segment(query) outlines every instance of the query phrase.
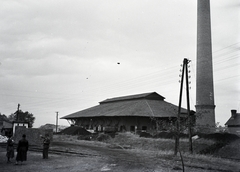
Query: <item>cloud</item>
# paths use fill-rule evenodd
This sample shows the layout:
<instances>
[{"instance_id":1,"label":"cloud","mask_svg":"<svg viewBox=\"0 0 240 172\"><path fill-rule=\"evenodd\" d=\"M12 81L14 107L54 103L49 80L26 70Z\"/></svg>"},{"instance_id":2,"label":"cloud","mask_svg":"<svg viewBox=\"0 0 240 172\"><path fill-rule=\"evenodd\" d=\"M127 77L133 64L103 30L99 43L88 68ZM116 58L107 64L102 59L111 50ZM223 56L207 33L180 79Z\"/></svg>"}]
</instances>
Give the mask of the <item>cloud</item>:
<instances>
[{"instance_id":1,"label":"cloud","mask_svg":"<svg viewBox=\"0 0 240 172\"><path fill-rule=\"evenodd\" d=\"M145 0L123 0L119 1L105 0L74 0L70 1L62 0L47 0L39 1L25 0L21 1L13 0L3 0L0 7L0 47L1 63L0 67L1 93L5 95L4 101L0 103L3 111L12 112L15 108L14 104L20 103L37 115L37 121L44 122L44 117L57 110L63 113L70 113L90 106L104 99L115 96L139 93L147 91L156 91L166 97L171 103L178 102L178 93L179 89L178 80L180 65L184 57L191 59L194 67L196 55L196 28L197 2L190 0L149 1ZM211 1L213 52L238 42L237 34L239 25L237 21L239 2L234 0L230 1L222 0ZM233 73L234 68L225 70L225 63L216 63L217 90L223 88L232 89L224 86ZM218 62L222 59L228 59L231 67L233 63L228 54L220 55L214 52L214 61ZM216 98L221 99L223 92ZM236 53L232 48L231 52ZM193 98L195 93L192 90ZM46 99L42 100L44 95ZM17 95L16 97L10 95Z\"/></svg>"}]
</instances>

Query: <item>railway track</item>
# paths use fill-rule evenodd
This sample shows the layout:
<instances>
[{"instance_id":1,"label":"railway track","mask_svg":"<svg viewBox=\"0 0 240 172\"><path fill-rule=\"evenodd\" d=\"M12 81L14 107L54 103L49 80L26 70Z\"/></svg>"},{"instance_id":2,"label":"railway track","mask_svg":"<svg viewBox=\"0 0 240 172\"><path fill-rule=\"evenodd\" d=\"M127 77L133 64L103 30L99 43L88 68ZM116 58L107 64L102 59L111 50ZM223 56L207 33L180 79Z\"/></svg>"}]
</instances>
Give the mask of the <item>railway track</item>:
<instances>
[{"instance_id":1,"label":"railway track","mask_svg":"<svg viewBox=\"0 0 240 172\"><path fill-rule=\"evenodd\" d=\"M133 169L138 168L143 169L154 170L155 166L160 166L167 169L170 168L171 164L175 164L175 166L181 166L179 158L174 158L171 156L164 156L159 155L158 157L149 155L145 156L140 154L138 155L132 154L131 152L121 149L114 149L105 147L101 147L88 144L81 145L73 143L53 142L48 153L66 156L87 157L100 157L103 159L107 160L108 163L114 164L118 164L118 166L128 166ZM209 170L205 166L196 164L189 163L185 163L185 167L193 169L202 169ZM29 147L29 151L38 152L42 152L42 148L39 146L31 146ZM219 169L214 165L211 170L220 171L226 171ZM0 147L5 148L1 150L6 149L6 143L0 143ZM185 162L190 162L191 160L185 157ZM14 146L16 151L17 144L15 144ZM231 158L223 158L225 159L229 159ZM236 159L231 159L236 161Z\"/></svg>"},{"instance_id":2,"label":"railway track","mask_svg":"<svg viewBox=\"0 0 240 172\"><path fill-rule=\"evenodd\" d=\"M126 160L126 154L121 151L122 150L117 150L115 149L113 153L112 149L105 149L104 151L100 151L99 148L85 145L78 146L74 144L69 143L67 144L72 146L70 147L74 147L73 149L67 147L60 142L53 143L53 146L49 149L49 153L54 154L72 156L86 157L95 156L104 156L104 154L109 156L110 157L114 158L118 157L120 160L122 156L126 161L128 158ZM38 152L42 152L42 148L43 147L32 145L29 146L29 151ZM240 159L236 158L224 157L221 158L226 159L234 161L240 161ZM7 144L5 143L0 143L0 147L5 148L6 148ZM16 150L17 144L14 145L15 150ZM90 149L92 150L90 151L86 151ZM136 159L132 160L135 161Z\"/></svg>"},{"instance_id":3,"label":"railway track","mask_svg":"<svg viewBox=\"0 0 240 172\"><path fill-rule=\"evenodd\" d=\"M52 147L54 148L49 149L49 153L54 154L62 155L73 156L85 157L94 156L99 156L101 155L93 154L85 153L71 150L67 149L60 148L56 148ZM29 147L29 151L38 152L42 152L42 148L40 146L30 145ZM7 144L5 143L0 143L0 147L5 148L7 147ZM17 145L18 144L14 144L14 147L16 151Z\"/></svg>"}]
</instances>

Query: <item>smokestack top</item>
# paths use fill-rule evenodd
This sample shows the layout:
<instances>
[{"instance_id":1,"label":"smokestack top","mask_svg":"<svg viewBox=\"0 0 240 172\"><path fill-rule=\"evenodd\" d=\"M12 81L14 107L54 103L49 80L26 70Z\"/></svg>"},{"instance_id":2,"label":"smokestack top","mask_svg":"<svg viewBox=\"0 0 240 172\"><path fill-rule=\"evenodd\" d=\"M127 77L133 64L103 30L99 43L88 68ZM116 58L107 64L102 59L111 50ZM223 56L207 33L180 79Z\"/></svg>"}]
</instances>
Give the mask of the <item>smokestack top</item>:
<instances>
[{"instance_id":1,"label":"smokestack top","mask_svg":"<svg viewBox=\"0 0 240 172\"><path fill-rule=\"evenodd\" d=\"M236 118L237 114L237 110L233 110L235 109L231 110L231 114L232 116L230 117L235 118Z\"/></svg>"}]
</instances>

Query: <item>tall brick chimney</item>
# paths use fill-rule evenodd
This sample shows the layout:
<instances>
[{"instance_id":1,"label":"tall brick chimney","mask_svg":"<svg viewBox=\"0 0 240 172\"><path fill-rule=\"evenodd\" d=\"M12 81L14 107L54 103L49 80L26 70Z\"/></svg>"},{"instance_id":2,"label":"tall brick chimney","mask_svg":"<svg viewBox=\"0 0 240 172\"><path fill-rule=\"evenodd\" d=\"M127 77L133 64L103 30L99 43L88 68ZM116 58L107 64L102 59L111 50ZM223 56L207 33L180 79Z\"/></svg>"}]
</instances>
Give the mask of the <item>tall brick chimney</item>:
<instances>
[{"instance_id":1,"label":"tall brick chimney","mask_svg":"<svg viewBox=\"0 0 240 172\"><path fill-rule=\"evenodd\" d=\"M213 132L215 128L215 115L214 92L213 76L212 55L211 31L210 7L210 0L198 0L197 9L197 61L196 65L197 70L196 77L197 78L196 83L196 126L199 131L204 132Z\"/></svg>"}]
</instances>

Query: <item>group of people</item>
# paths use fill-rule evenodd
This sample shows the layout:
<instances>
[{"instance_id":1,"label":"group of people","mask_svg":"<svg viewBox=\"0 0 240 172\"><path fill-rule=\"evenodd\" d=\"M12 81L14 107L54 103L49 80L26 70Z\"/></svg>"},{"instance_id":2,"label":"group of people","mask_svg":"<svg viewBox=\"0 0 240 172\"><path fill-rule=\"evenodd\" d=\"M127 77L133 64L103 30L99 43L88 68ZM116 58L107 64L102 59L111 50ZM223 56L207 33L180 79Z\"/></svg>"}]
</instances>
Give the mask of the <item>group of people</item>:
<instances>
[{"instance_id":1,"label":"group of people","mask_svg":"<svg viewBox=\"0 0 240 172\"><path fill-rule=\"evenodd\" d=\"M27 154L29 146L28 140L26 139L26 135L24 134L23 133L21 141L20 139L17 146L17 150L16 163L14 164L18 165L19 163L22 164L24 160L25 162L27 159ZM7 151L6 155L7 157L7 161L9 164L14 157L14 142L10 136L7 142ZM49 134L45 134L45 137L44 137L40 135L40 136L43 140L43 159L48 159L48 152L50 144L50 141Z\"/></svg>"}]
</instances>

